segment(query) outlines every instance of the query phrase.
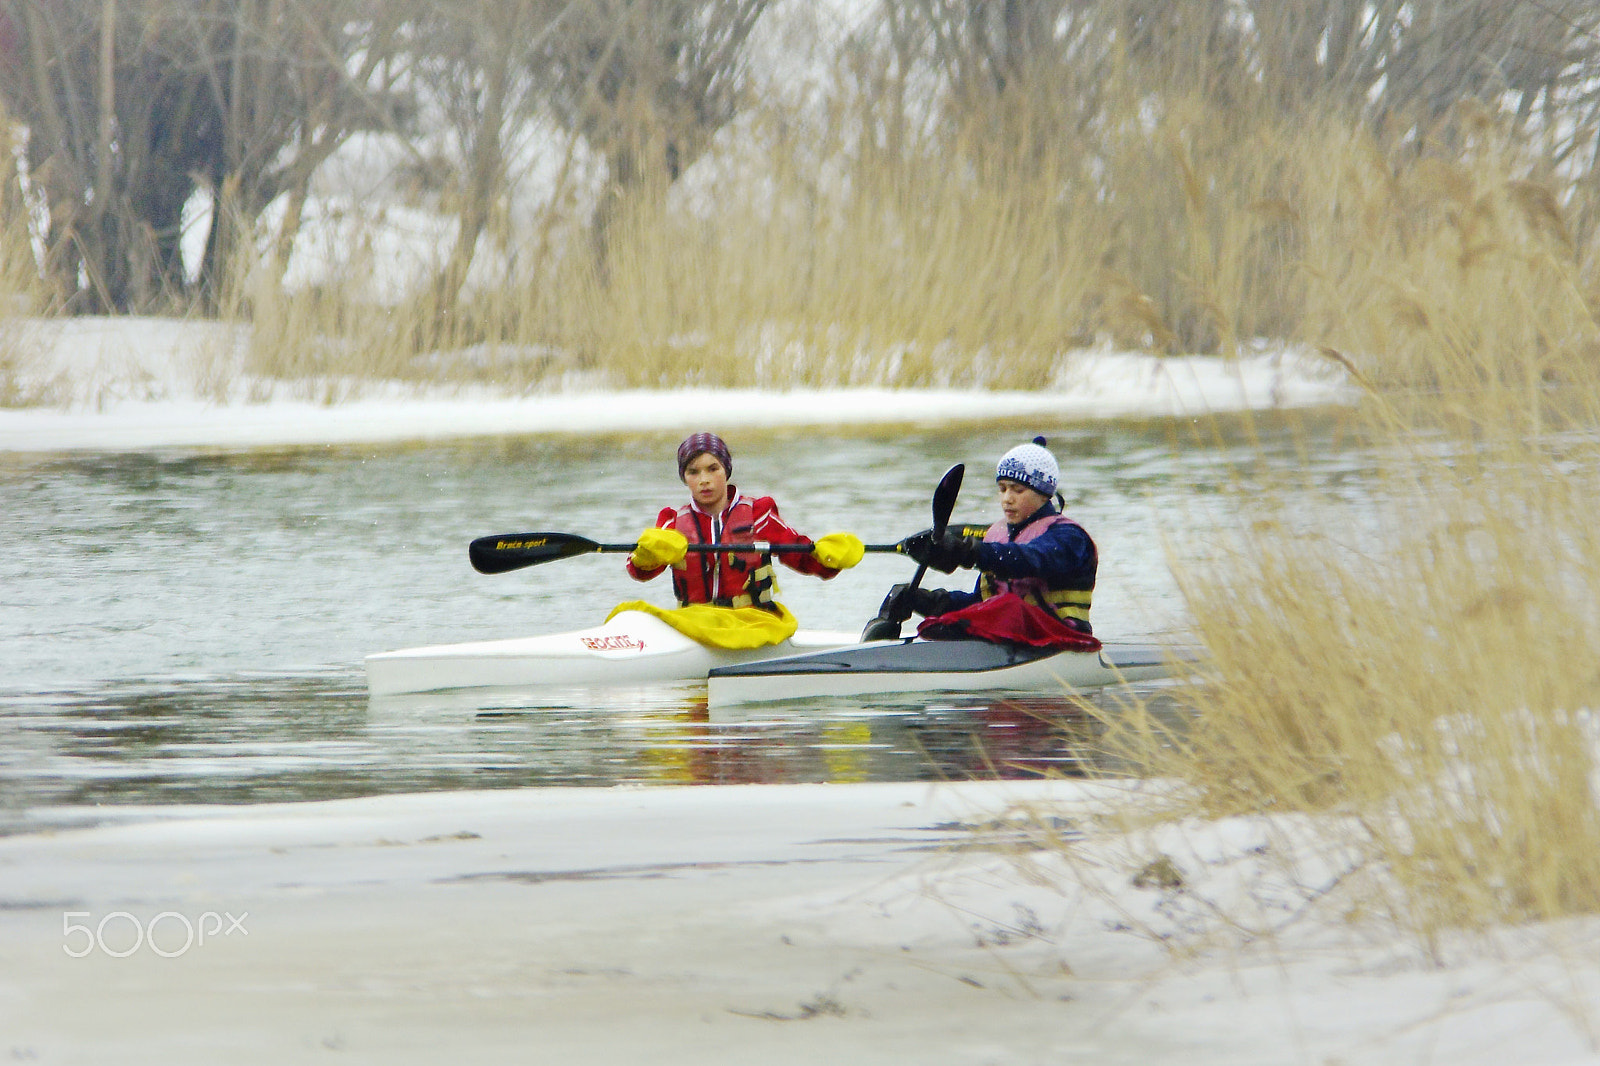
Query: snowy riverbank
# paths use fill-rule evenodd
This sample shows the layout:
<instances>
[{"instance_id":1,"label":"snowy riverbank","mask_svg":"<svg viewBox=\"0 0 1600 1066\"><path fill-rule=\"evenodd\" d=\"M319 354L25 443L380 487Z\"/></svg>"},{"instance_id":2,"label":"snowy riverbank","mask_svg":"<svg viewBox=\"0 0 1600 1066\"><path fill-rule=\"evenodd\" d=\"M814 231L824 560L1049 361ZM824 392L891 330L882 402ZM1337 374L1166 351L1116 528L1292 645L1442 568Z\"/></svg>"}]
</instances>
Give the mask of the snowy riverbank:
<instances>
[{"instance_id":1,"label":"snowy riverbank","mask_svg":"<svg viewBox=\"0 0 1600 1066\"><path fill-rule=\"evenodd\" d=\"M19 1061L151 1063L442 1062L1066 1063L1571 1063L1596 1061L1594 1006L1600 1002L1600 924L1504 933L1491 945L1444 946L1437 961L1394 936L1377 916L1356 917L1342 893L1358 877L1292 825L1242 820L1129 835L1098 827L1098 815L1138 803L1116 786L1042 783L764 786L449 793L245 808L110 812L134 821L0 839L0 1045ZM210 930L203 945L185 934L190 925Z\"/></svg>"},{"instance_id":2,"label":"snowy riverbank","mask_svg":"<svg viewBox=\"0 0 1600 1066\"><path fill-rule=\"evenodd\" d=\"M1058 420L1153 416L1177 416L1350 402L1354 395L1340 367L1318 357L1287 349L1265 349L1235 361L1203 356L1164 358L1109 350L1074 354L1052 389L1033 392L864 388L770 392L706 389L605 391L577 381L558 391L510 397L476 385L424 391L396 384L276 383L253 380L239 371L235 336L227 326L150 319L88 319L24 323L18 335L23 358L13 389L51 402L0 410L0 451L125 450L165 447L246 447L369 442L525 433L582 433L699 428L710 411L723 430L744 425L829 425L1040 417Z\"/></svg>"}]
</instances>

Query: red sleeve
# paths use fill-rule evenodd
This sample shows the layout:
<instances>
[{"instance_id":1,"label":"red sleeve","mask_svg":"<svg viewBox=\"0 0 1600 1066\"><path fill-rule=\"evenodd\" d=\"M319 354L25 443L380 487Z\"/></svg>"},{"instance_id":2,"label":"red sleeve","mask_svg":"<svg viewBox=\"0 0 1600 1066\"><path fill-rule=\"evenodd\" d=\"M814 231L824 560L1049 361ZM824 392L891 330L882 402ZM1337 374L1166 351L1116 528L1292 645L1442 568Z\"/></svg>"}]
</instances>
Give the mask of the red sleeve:
<instances>
[{"instance_id":1,"label":"red sleeve","mask_svg":"<svg viewBox=\"0 0 1600 1066\"><path fill-rule=\"evenodd\" d=\"M755 517L753 533L756 540L772 543L803 543L809 545L813 543L811 539L795 530L781 519L776 502L768 496L752 500ZM840 571L823 565L808 552L802 553L778 553L776 557L787 566L797 571L829 579Z\"/></svg>"},{"instance_id":2,"label":"red sleeve","mask_svg":"<svg viewBox=\"0 0 1600 1066\"><path fill-rule=\"evenodd\" d=\"M643 570L635 566L630 555L626 562L626 569L630 576L639 581L648 581L660 575L668 567L664 566L649 570ZM672 528L678 509L669 506L660 511L654 525L659 528Z\"/></svg>"}]
</instances>

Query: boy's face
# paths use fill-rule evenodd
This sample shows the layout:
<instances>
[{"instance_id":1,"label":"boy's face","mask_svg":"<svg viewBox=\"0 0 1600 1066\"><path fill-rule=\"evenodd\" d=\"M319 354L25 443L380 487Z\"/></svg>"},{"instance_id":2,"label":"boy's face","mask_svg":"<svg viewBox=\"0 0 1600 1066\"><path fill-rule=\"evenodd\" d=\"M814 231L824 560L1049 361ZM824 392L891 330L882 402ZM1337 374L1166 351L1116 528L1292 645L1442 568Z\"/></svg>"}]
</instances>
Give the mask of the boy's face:
<instances>
[{"instance_id":1,"label":"boy's face","mask_svg":"<svg viewBox=\"0 0 1600 1066\"><path fill-rule=\"evenodd\" d=\"M703 453L694 457L684 469L683 479L698 506L704 511L714 514L720 513L726 503L727 489L727 473L720 461L709 453Z\"/></svg>"},{"instance_id":2,"label":"boy's face","mask_svg":"<svg viewBox=\"0 0 1600 1066\"><path fill-rule=\"evenodd\" d=\"M1011 524L1023 521L1030 517L1047 502L1047 497L1016 481L1004 479L997 481L1001 508L1007 522Z\"/></svg>"}]
</instances>

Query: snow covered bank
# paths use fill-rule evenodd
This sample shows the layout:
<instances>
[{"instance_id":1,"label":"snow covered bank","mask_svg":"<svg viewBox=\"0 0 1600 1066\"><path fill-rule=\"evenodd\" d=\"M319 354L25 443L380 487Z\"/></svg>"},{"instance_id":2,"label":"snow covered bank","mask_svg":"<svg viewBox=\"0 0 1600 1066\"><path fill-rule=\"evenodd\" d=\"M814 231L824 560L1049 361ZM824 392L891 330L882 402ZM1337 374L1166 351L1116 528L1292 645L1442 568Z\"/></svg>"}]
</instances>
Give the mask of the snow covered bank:
<instances>
[{"instance_id":1,"label":"snow covered bank","mask_svg":"<svg viewBox=\"0 0 1600 1066\"><path fill-rule=\"evenodd\" d=\"M509 398L478 386L425 391L394 384L313 387L245 379L235 367L237 336L228 326L149 319L86 319L27 323L23 335L27 353L15 390L50 403L0 410L0 451L131 450L159 447L239 447L372 442L504 434L673 430L699 427L713 410L719 425L910 423L1033 417L1069 419L1176 416L1351 402L1353 394L1340 368L1314 356L1287 350L1263 351L1235 361L1203 356L1168 358L1104 351L1077 353L1054 388L1033 392L874 389L765 391L697 389L619 392L573 386L569 390ZM322 403L354 390L356 398Z\"/></svg>"},{"instance_id":2,"label":"snow covered bank","mask_svg":"<svg viewBox=\"0 0 1600 1066\"><path fill-rule=\"evenodd\" d=\"M1069 782L1012 783L768 786L450 793L223 809L148 809L117 825L0 838L0 1048L37 1062L286 1063L337 1053L343 1061L404 1062L1142 1063L1571 1063L1600 1061L1594 1042L1600 998L1600 922L1502 935L1494 953L1446 949L1432 962L1338 897L1357 874L1317 851L1293 821L1192 824L1145 837L1096 828L1099 813L1138 801L1137 789ZM185 940L186 923L211 930L203 944Z\"/></svg>"}]
</instances>

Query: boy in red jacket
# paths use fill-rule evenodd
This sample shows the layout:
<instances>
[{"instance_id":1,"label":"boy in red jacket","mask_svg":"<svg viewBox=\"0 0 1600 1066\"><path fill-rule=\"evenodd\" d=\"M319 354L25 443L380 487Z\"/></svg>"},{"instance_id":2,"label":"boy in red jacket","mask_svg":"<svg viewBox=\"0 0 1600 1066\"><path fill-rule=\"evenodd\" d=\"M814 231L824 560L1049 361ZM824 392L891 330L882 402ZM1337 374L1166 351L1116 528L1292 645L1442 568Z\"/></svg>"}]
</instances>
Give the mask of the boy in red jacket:
<instances>
[{"instance_id":1,"label":"boy in red jacket","mask_svg":"<svg viewBox=\"0 0 1600 1066\"><path fill-rule=\"evenodd\" d=\"M833 533L814 542L783 522L772 497L745 497L729 481L732 471L731 453L723 440L715 434L704 432L691 435L677 449L678 472L692 496L685 506L662 508L653 527L642 532L626 566L636 580L647 581L671 567L674 591L680 606L702 603L725 607L758 607L774 611L775 580L770 555L759 551L720 553L686 551L689 543L777 543L810 545L810 552L779 552L776 557L794 570L828 579L859 562L864 553L860 539L849 533Z\"/></svg>"}]
</instances>

